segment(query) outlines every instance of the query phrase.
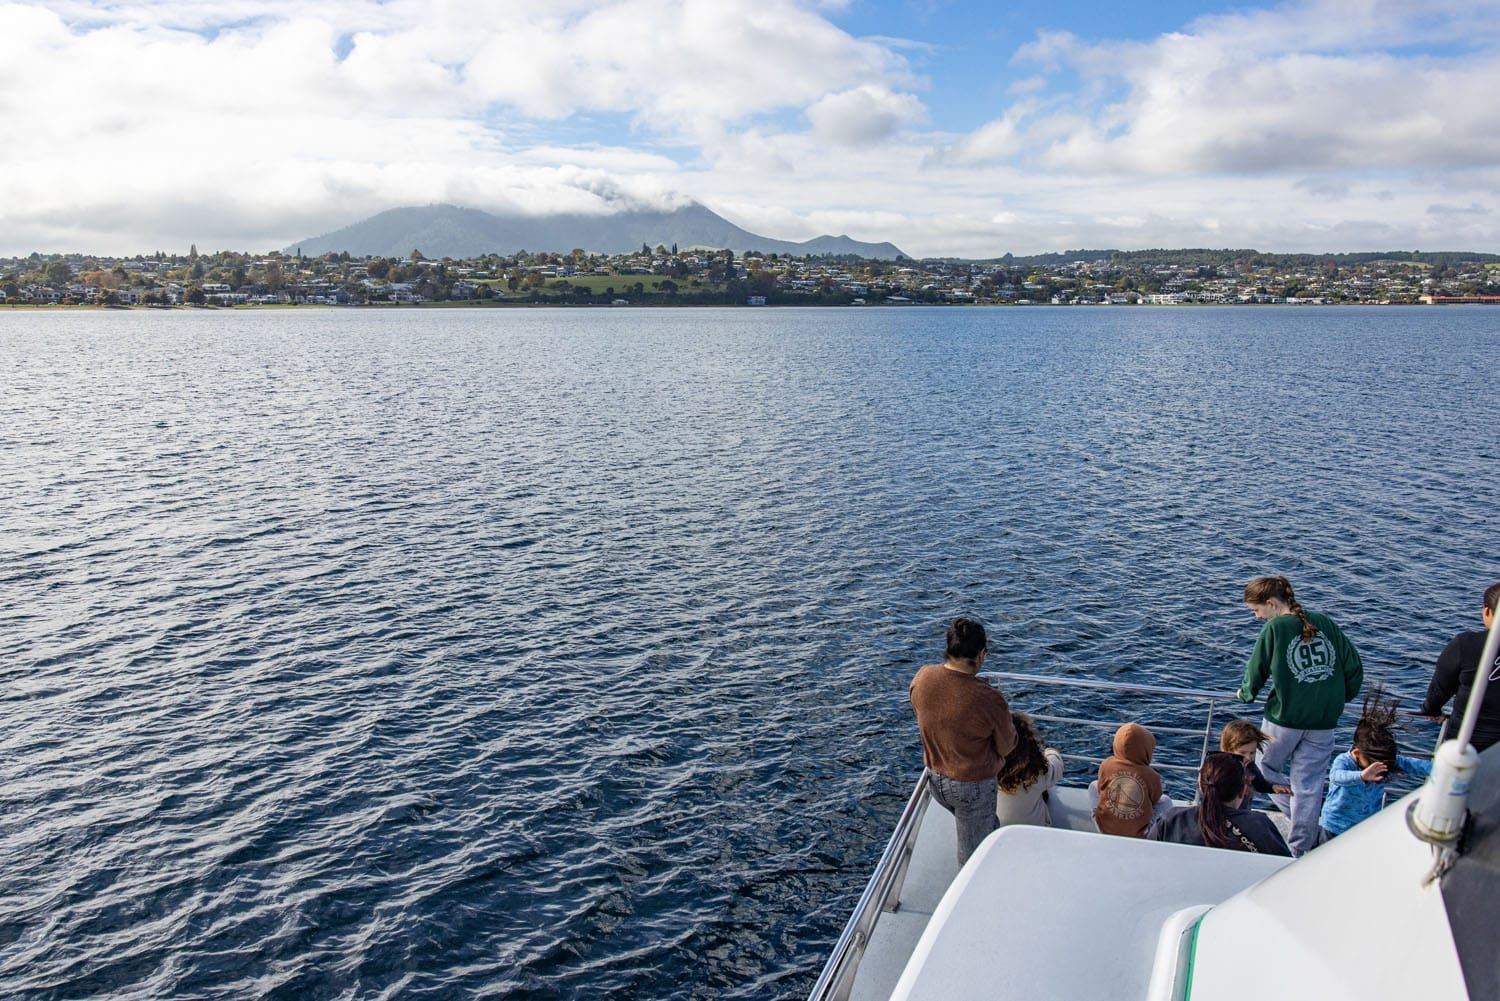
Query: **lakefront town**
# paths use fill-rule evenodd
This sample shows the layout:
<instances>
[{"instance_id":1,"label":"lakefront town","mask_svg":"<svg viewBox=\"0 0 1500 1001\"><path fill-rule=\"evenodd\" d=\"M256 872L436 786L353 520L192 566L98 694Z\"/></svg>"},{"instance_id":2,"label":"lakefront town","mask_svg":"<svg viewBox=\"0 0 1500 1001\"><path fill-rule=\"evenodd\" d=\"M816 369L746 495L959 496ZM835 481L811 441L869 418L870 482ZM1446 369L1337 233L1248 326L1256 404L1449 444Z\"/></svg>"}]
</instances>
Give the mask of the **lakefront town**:
<instances>
[{"instance_id":1,"label":"lakefront town","mask_svg":"<svg viewBox=\"0 0 1500 1001\"><path fill-rule=\"evenodd\" d=\"M574 250L432 259L416 248L403 257L217 252L157 253L127 257L34 254L0 260L0 304L9 307L176 307L466 305L855 305L970 304L1003 305L1370 304L1500 303L1500 255L1477 253L1421 253L1271 254L1248 250L1079 251L979 261L924 259L875 260L849 256L806 256L643 245L633 253L606 255Z\"/></svg>"}]
</instances>

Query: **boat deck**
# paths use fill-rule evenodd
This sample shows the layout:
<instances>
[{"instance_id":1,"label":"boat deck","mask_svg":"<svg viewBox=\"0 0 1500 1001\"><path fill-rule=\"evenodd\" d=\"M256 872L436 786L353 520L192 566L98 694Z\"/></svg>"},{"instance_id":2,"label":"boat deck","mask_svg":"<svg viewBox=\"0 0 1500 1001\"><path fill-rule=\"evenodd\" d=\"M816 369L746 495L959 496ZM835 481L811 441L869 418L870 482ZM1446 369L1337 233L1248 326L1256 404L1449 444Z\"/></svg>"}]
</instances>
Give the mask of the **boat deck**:
<instances>
[{"instance_id":1,"label":"boat deck","mask_svg":"<svg viewBox=\"0 0 1500 1001\"><path fill-rule=\"evenodd\" d=\"M1184 981L1170 964L1188 954L1182 938L1200 915L1289 864L1286 858L1099 835L1094 827L1088 788L1057 786L1050 793L1051 828L1003 828L984 842L961 873L956 863L954 818L931 799L931 775L923 770L878 863L811 992L809 1001L956 1001L960 998L1057 998L1142 996L1149 983L1170 993ZM1212 747L1221 705L1245 712L1235 693L1068 677L985 672L978 677L992 684L1004 683L1013 700L1047 707L1078 704L1072 715L1033 713L1032 718L1047 724L1065 760L1085 764L1072 777L1097 774L1100 740L1096 731L1115 733L1121 722L1120 700L1132 699L1129 718L1145 722L1161 739L1151 765L1171 780L1174 791L1187 792ZM1078 963L1072 949L1083 926L1111 940L1129 938L1136 953L1161 947L1162 968L1123 958L1112 964ZM1290 819L1272 807L1261 811L1287 837ZM1061 688L1088 698L1059 703L1045 693ZM1067 928L1067 934L1049 940L1037 930ZM1110 984L1096 978L1100 970L1116 970ZM1432 755L1403 746L1403 752L1424 758ZM1045 978L1021 976L1046 969Z\"/></svg>"},{"instance_id":2,"label":"boat deck","mask_svg":"<svg viewBox=\"0 0 1500 1001\"><path fill-rule=\"evenodd\" d=\"M955 832L953 816L933 802L923 816L897 910L881 914L860 963L850 996L851 1001L888 1001L925 930L959 871L955 853ZM1053 828L1089 833L1100 838L1094 826L1087 789L1072 787L1056 787L1049 794ZM1266 811L1286 835L1289 827L1286 817L1277 811Z\"/></svg>"},{"instance_id":3,"label":"boat deck","mask_svg":"<svg viewBox=\"0 0 1500 1001\"><path fill-rule=\"evenodd\" d=\"M850 1001L885 1001L889 998L932 915L959 871L955 853L956 836L953 816L934 803L925 812L897 909L881 915L865 951L852 992ZM1048 794L1054 827L1095 832L1086 788L1057 787Z\"/></svg>"}]
</instances>

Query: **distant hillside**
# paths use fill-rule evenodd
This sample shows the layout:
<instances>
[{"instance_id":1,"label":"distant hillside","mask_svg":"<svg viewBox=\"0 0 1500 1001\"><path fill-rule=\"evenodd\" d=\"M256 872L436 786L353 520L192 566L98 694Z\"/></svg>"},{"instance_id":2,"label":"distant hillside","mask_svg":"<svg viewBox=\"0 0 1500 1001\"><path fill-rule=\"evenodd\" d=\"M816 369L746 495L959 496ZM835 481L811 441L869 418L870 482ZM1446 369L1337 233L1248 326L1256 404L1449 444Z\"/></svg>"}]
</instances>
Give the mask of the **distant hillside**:
<instances>
[{"instance_id":1,"label":"distant hillside","mask_svg":"<svg viewBox=\"0 0 1500 1001\"><path fill-rule=\"evenodd\" d=\"M315 256L336 251L362 256L404 257L416 249L429 258L466 258L490 253L511 254L522 250L565 253L577 247L593 253L620 254L640 248L642 244L723 249L797 255L849 255L890 261L904 254L891 243L866 243L843 236L822 236L801 243L765 238L741 229L696 202L674 211L633 210L606 216L560 214L538 217L504 216L446 204L392 209L334 232L293 243L286 252Z\"/></svg>"}]
</instances>

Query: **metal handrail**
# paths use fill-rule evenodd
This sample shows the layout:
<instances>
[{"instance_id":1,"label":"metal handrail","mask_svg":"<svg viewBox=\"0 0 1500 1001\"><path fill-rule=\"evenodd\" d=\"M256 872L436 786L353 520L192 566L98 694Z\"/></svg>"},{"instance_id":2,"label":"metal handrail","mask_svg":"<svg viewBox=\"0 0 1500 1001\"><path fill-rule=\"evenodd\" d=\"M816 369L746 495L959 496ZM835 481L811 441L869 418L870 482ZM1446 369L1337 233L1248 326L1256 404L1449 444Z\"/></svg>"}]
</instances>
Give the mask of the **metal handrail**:
<instances>
[{"instance_id":1,"label":"metal handrail","mask_svg":"<svg viewBox=\"0 0 1500 1001\"><path fill-rule=\"evenodd\" d=\"M1165 770L1187 772L1196 775L1201 767L1197 765L1188 765L1168 764L1152 760L1150 768L1160 771ZM1066 761L1076 761L1092 765L1096 767L1105 760L1103 757L1061 752L1057 753Z\"/></svg>"},{"instance_id":2,"label":"metal handrail","mask_svg":"<svg viewBox=\"0 0 1500 1001\"><path fill-rule=\"evenodd\" d=\"M861 959L880 914L898 909L900 895L922 820L931 797L931 774L925 767L873 874L809 996L809 1001L847 1001Z\"/></svg>"},{"instance_id":3,"label":"metal handrail","mask_svg":"<svg viewBox=\"0 0 1500 1001\"><path fill-rule=\"evenodd\" d=\"M1225 700L1237 697L1231 690L1214 692L1198 689L1104 681L1066 677L1042 676L1011 672L998 672L984 671L977 676L985 680L1013 681L1071 687L1100 689L1180 697L1211 701Z\"/></svg>"},{"instance_id":4,"label":"metal handrail","mask_svg":"<svg viewBox=\"0 0 1500 1001\"><path fill-rule=\"evenodd\" d=\"M1033 720L1083 726L1099 729L1116 730L1122 723L1099 720L1089 720L1077 717L1060 716L1033 712L1028 714ZM1182 735L1196 735L1201 732L1199 728L1174 727L1151 724L1148 728L1155 734L1166 733Z\"/></svg>"},{"instance_id":5,"label":"metal handrail","mask_svg":"<svg viewBox=\"0 0 1500 1001\"><path fill-rule=\"evenodd\" d=\"M1148 728L1154 733L1185 735L1204 733L1205 739L1200 761L1206 759L1213 718L1214 702L1230 701L1245 705L1239 698L1237 690L1217 693L1206 690L1064 677L1042 676L1013 672L980 672L979 677L991 682L1002 681L1105 690L1196 699L1208 702L1208 718L1204 729L1152 725ZM1433 750L1445 740L1451 721L1451 716L1443 715L1436 718L1419 713L1415 710L1397 709L1397 714L1404 718L1441 723ZM1031 712L1032 719L1104 729L1116 728L1118 724ZM1430 759L1434 756L1432 751L1411 750L1402 746L1402 752L1414 757ZM1194 768L1153 763L1154 768L1175 770L1198 770ZM1101 758L1065 754L1063 758L1099 762Z\"/></svg>"},{"instance_id":6,"label":"metal handrail","mask_svg":"<svg viewBox=\"0 0 1500 1001\"><path fill-rule=\"evenodd\" d=\"M1015 672L983 671L977 676L984 680L1032 683L1064 687L1087 688L1181 697L1210 701L1238 701L1238 689L1216 691L1176 687L1105 681L1071 677L1041 676ZM1429 717L1412 710L1398 709L1398 715L1431 721L1441 720L1445 728L1449 721L1449 716ZM1387 694L1399 698L1405 697L1387 690Z\"/></svg>"},{"instance_id":7,"label":"metal handrail","mask_svg":"<svg viewBox=\"0 0 1500 1001\"><path fill-rule=\"evenodd\" d=\"M1206 702L1204 723L1201 729L1153 725L1148 728L1154 733L1203 736L1197 765L1180 765L1153 761L1152 767L1160 771L1180 771L1197 775L1211 748L1216 704L1222 701L1238 700L1237 692L1216 692L1198 689L1074 678L1048 677L1012 672L980 672L978 677L993 684L1002 681L1160 696ZM1118 724L1042 714L1032 714L1033 719L1106 729L1118 729ZM1063 753L1064 758L1097 764L1102 758Z\"/></svg>"}]
</instances>

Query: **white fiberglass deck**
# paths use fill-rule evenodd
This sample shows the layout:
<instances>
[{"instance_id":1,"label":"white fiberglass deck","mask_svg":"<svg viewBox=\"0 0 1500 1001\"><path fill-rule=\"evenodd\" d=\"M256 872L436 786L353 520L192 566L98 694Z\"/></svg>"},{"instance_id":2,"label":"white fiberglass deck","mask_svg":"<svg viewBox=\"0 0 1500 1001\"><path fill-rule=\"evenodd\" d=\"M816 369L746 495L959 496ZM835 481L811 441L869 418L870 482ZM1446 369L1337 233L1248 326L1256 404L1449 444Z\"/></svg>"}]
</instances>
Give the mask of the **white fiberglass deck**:
<instances>
[{"instance_id":1,"label":"white fiberglass deck","mask_svg":"<svg viewBox=\"0 0 1500 1001\"><path fill-rule=\"evenodd\" d=\"M881 914L865 952L850 996L853 1001L886 1001L891 997L928 924L959 872L956 860L954 823L951 813L932 803L923 817L897 911ZM1058 786L1049 793L1054 830L1083 832L1106 847L1143 844L1129 839L1110 838L1095 833L1087 789ZM983 932L991 950L1014 921L1026 921L1036 903L1002 903L985 921ZM1037 885L1029 886L1027 892L1041 893L1044 900L1050 895L1045 875ZM1044 858L1028 856L1023 866L1045 870ZM1060 886L1051 886L1052 892L1073 892ZM1145 963L1149 974L1151 951L1147 949ZM1258 866L1255 878L1265 875Z\"/></svg>"},{"instance_id":2,"label":"white fiberglass deck","mask_svg":"<svg viewBox=\"0 0 1500 1001\"><path fill-rule=\"evenodd\" d=\"M959 871L956 859L956 837L953 816L935 804L930 804L923 818L897 911L882 914L863 956L850 1001L885 1001L889 998L928 922ZM1079 788L1054 788L1049 795L1054 828L1094 832L1087 790Z\"/></svg>"},{"instance_id":3,"label":"white fiberglass deck","mask_svg":"<svg viewBox=\"0 0 1500 1001\"><path fill-rule=\"evenodd\" d=\"M1071 1001L1089 998L1147 998L1162 930L1178 912L1219 903L1291 863L1288 858L1036 827L1009 827L988 838L961 873L930 920L891 996L891 1001Z\"/></svg>"}]
</instances>

